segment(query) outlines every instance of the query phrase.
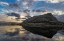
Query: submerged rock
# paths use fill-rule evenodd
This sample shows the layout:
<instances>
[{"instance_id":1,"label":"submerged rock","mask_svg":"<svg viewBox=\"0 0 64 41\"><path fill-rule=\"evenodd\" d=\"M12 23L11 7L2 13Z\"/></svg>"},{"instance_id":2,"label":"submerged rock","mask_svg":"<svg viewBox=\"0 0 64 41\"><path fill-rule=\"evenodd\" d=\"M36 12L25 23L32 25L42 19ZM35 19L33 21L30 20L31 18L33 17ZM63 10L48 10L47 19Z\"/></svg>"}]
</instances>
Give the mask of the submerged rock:
<instances>
[{"instance_id":1,"label":"submerged rock","mask_svg":"<svg viewBox=\"0 0 64 41\"><path fill-rule=\"evenodd\" d=\"M41 35L46 37L51 38L58 32L56 31L63 30L64 30L64 23L57 20L51 13L48 13L43 15L37 16L35 16L28 19L22 22L22 24L23 28L35 34Z\"/></svg>"}]
</instances>

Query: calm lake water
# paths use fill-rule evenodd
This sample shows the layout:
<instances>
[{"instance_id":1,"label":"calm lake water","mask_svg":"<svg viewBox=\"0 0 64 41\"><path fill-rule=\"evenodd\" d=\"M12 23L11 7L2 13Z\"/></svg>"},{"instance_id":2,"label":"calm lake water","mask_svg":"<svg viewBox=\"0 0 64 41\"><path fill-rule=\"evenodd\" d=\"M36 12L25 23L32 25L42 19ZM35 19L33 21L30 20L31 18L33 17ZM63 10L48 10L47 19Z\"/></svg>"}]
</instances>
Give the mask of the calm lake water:
<instances>
[{"instance_id":1,"label":"calm lake water","mask_svg":"<svg viewBox=\"0 0 64 41\"><path fill-rule=\"evenodd\" d=\"M0 26L0 41L64 41L64 35L58 34L54 35L54 37L50 39L47 38L42 36L33 34L29 32L22 28L24 27L21 26ZM18 28L20 29L20 30L19 34L14 36L5 35L6 32L14 32L15 30L13 29Z\"/></svg>"},{"instance_id":2,"label":"calm lake water","mask_svg":"<svg viewBox=\"0 0 64 41\"><path fill-rule=\"evenodd\" d=\"M17 28L22 29L22 26L0 26L0 33L5 33L7 31L11 31L11 29L13 29Z\"/></svg>"},{"instance_id":3,"label":"calm lake water","mask_svg":"<svg viewBox=\"0 0 64 41\"><path fill-rule=\"evenodd\" d=\"M40 41L44 40L42 38L42 36L36 35L29 32L22 28L24 27L20 26L0 26L0 41L37 41L39 39L39 41ZM14 29L17 28L21 29L18 35L13 36L5 35L6 32L14 32ZM38 38L40 37L40 39ZM11 29L12 29L12 30L11 31ZM37 38L36 39L36 37L37 37Z\"/></svg>"}]
</instances>

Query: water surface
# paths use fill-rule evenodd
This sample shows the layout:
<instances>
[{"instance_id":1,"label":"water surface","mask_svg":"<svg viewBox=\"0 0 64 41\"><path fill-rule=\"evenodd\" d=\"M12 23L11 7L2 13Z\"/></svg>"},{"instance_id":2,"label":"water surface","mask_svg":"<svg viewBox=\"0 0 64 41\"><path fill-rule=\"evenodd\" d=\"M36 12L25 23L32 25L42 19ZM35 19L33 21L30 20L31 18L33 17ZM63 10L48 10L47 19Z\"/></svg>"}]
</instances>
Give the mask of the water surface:
<instances>
[{"instance_id":1,"label":"water surface","mask_svg":"<svg viewBox=\"0 0 64 41\"><path fill-rule=\"evenodd\" d=\"M36 34L36 35L29 32L22 28L24 27L20 26L16 25L18 26L0 26L0 41L64 41L64 35L58 34L54 35L54 37L50 39L47 38ZM18 35L13 36L5 35L6 32L14 32L14 29L17 28L21 29Z\"/></svg>"}]
</instances>

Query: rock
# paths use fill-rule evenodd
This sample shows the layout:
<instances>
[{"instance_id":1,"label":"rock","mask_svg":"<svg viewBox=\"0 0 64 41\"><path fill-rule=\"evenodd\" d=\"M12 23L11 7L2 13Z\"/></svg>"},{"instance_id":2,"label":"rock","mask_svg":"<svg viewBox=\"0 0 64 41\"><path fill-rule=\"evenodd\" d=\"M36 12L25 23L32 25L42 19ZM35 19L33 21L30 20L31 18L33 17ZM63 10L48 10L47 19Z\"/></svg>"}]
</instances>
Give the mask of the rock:
<instances>
[{"instance_id":1,"label":"rock","mask_svg":"<svg viewBox=\"0 0 64 41\"><path fill-rule=\"evenodd\" d=\"M25 22L29 23L27 22L31 23L35 23L33 22L38 23L36 22L40 23L44 21L59 21L50 13L48 13L46 14L38 16L35 16L28 19L23 22Z\"/></svg>"},{"instance_id":2,"label":"rock","mask_svg":"<svg viewBox=\"0 0 64 41\"><path fill-rule=\"evenodd\" d=\"M64 28L64 23L57 20L51 13L48 13L43 15L37 16L35 16L28 19L22 22L22 24L23 28L35 34L41 35L46 37L51 38L56 34L58 30L63 30Z\"/></svg>"}]
</instances>

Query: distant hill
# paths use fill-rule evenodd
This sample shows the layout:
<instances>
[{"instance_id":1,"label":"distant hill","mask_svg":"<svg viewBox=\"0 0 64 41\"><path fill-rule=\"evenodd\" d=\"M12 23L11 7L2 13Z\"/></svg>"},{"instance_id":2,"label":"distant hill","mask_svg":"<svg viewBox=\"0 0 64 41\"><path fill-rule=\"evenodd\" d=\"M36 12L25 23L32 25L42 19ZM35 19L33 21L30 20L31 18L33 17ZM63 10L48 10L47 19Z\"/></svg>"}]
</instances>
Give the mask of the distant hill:
<instances>
[{"instance_id":1,"label":"distant hill","mask_svg":"<svg viewBox=\"0 0 64 41\"><path fill-rule=\"evenodd\" d=\"M58 16L57 19L62 22L64 22L64 14L60 15L56 15Z\"/></svg>"}]
</instances>

